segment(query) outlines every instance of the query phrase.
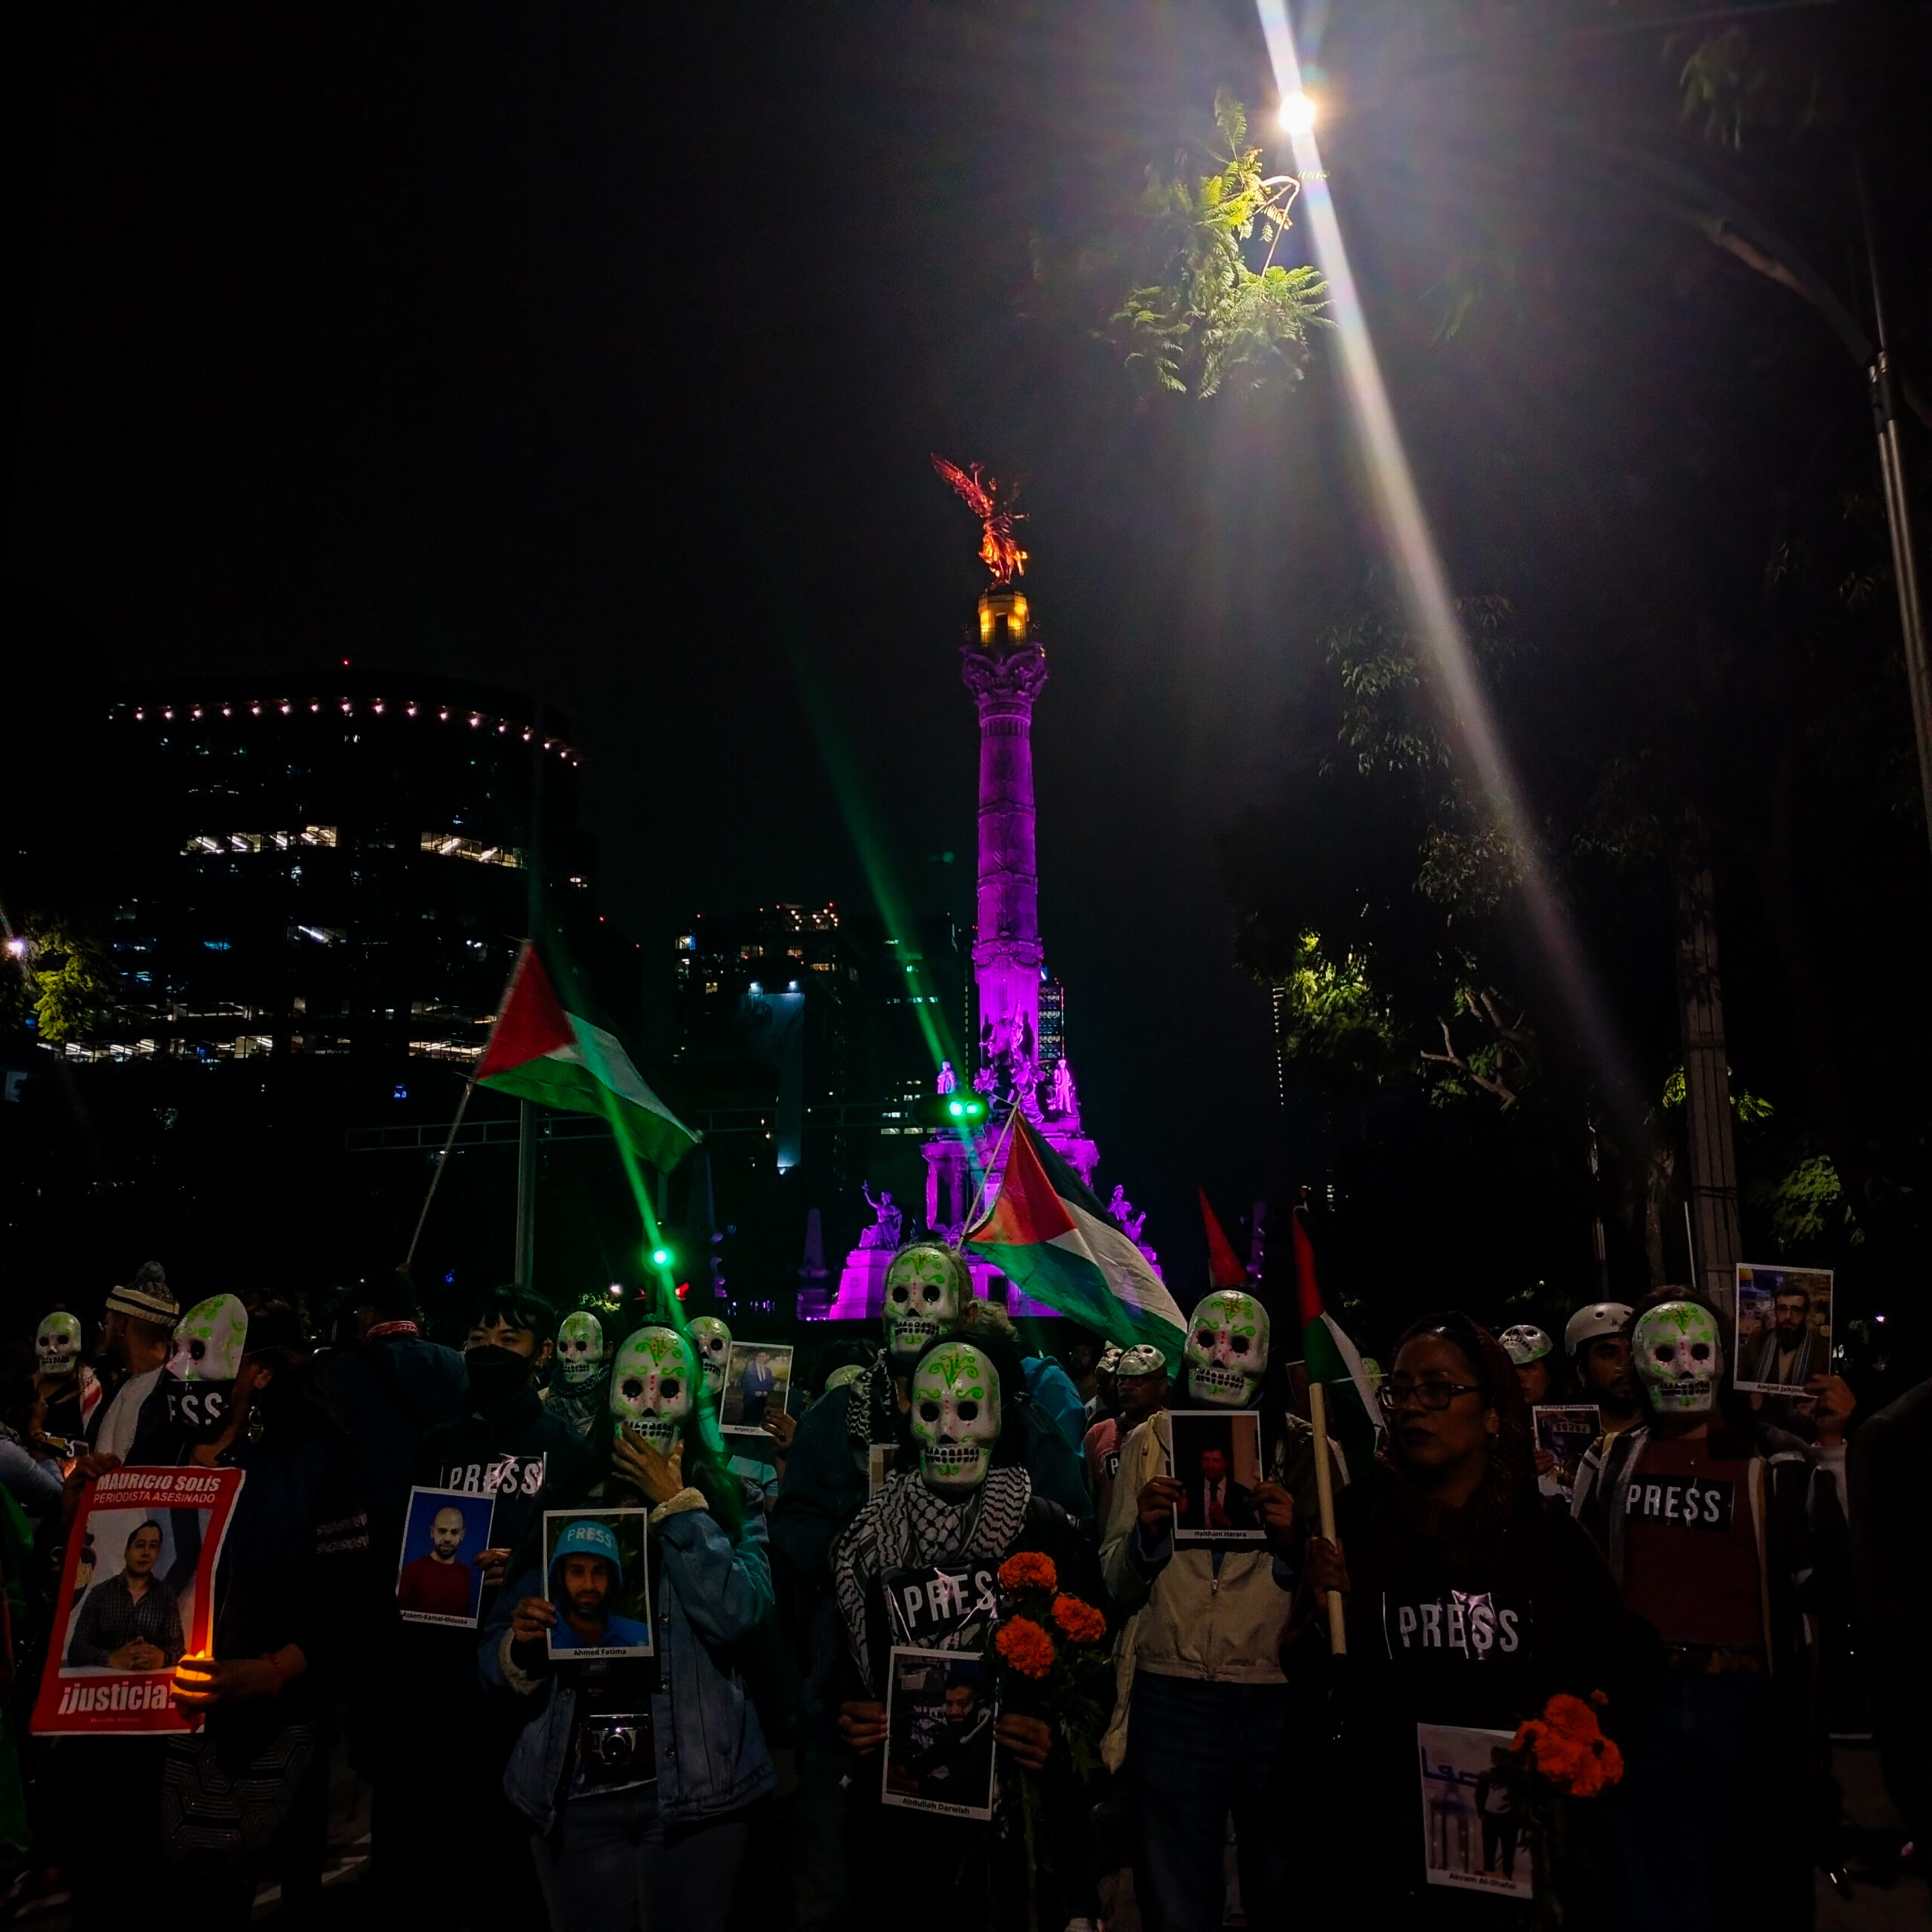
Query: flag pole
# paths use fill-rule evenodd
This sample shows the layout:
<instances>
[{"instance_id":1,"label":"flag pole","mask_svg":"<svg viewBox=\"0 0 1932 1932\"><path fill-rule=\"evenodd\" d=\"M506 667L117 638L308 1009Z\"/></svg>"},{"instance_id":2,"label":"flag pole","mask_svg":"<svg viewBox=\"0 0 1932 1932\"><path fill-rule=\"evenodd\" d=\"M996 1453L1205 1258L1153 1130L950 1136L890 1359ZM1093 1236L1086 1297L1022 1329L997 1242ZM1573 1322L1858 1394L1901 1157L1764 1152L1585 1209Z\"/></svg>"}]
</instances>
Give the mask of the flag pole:
<instances>
[{"instance_id":1,"label":"flag pole","mask_svg":"<svg viewBox=\"0 0 1932 1932\"><path fill-rule=\"evenodd\" d=\"M406 1271L411 1266L429 1210L452 1147L465 1115L475 1084L473 1077L465 1079L463 1094L446 1140L438 1156L432 1178L402 1266Z\"/></svg>"},{"instance_id":2,"label":"flag pole","mask_svg":"<svg viewBox=\"0 0 1932 1932\"><path fill-rule=\"evenodd\" d=\"M961 1229L962 1241L966 1231L975 1226L992 1171L999 1164L1000 1157L1011 1136L1020 1111L1017 1101L1008 1113L1005 1129L996 1145L992 1155L982 1174L978 1186Z\"/></svg>"},{"instance_id":3,"label":"flag pole","mask_svg":"<svg viewBox=\"0 0 1932 1932\"><path fill-rule=\"evenodd\" d=\"M1309 1383L1311 1419L1315 1437L1315 1469L1320 1534L1331 1544L1336 1540L1332 1469L1327 1424L1325 1385L1312 1377ZM1343 1601L1340 1592L1331 1591L1327 1593L1331 1650L1333 1655L1346 1654L1346 1639Z\"/></svg>"}]
</instances>

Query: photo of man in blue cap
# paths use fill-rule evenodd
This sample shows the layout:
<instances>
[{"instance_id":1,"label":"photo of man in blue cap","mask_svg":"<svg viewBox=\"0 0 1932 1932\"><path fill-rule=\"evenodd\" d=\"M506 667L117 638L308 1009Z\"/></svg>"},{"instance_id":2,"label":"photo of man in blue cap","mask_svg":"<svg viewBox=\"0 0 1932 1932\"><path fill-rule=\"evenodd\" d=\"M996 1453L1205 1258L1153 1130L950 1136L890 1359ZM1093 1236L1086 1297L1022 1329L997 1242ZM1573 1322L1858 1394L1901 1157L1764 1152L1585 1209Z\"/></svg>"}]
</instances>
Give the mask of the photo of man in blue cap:
<instances>
[{"instance_id":1,"label":"photo of man in blue cap","mask_svg":"<svg viewBox=\"0 0 1932 1932\"><path fill-rule=\"evenodd\" d=\"M617 1537L609 1525L591 1517L568 1522L557 1538L551 1560L549 1594L559 1615L549 1635L552 1654L574 1650L648 1649L651 1638L647 1624L617 1613L616 1599L623 1585L623 1564Z\"/></svg>"}]
</instances>

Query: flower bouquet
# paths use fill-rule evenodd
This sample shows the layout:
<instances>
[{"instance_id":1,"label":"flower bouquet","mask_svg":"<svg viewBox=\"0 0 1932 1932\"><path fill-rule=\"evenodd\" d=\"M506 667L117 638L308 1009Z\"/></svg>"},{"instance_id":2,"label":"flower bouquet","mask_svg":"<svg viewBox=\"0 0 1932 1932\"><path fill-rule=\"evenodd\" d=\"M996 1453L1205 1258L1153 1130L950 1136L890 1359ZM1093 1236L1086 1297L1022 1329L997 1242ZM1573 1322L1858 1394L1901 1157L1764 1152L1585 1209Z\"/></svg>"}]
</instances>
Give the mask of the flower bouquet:
<instances>
[{"instance_id":1,"label":"flower bouquet","mask_svg":"<svg viewBox=\"0 0 1932 1932\"><path fill-rule=\"evenodd\" d=\"M1114 1678L1106 1617L1097 1607L1059 1589L1058 1571L1051 1558L1041 1552L1020 1552L1007 1558L998 1571L1001 1613L994 1644L998 1657L998 1693L1001 1711L1042 1719L1065 1749L1073 1777L1082 1785L1092 1776L1111 1709ZM1025 1842L1030 1924L1037 1924L1038 1824L1042 1801L1035 1774L1023 1768L1017 1772L1021 1818Z\"/></svg>"},{"instance_id":2,"label":"flower bouquet","mask_svg":"<svg viewBox=\"0 0 1932 1932\"><path fill-rule=\"evenodd\" d=\"M1601 1730L1597 1712L1608 1700L1598 1690L1586 1700L1565 1693L1552 1695L1540 1715L1521 1723L1509 1748L1495 1752L1495 1770L1520 1818L1536 1863L1536 1921L1540 1927L1561 1927L1574 1924L1573 1909L1586 1901L1599 1908L1605 1896L1604 1877L1589 1841L1598 1834L1586 1823L1581 1805L1622 1779L1624 1766L1618 1746Z\"/></svg>"}]
</instances>

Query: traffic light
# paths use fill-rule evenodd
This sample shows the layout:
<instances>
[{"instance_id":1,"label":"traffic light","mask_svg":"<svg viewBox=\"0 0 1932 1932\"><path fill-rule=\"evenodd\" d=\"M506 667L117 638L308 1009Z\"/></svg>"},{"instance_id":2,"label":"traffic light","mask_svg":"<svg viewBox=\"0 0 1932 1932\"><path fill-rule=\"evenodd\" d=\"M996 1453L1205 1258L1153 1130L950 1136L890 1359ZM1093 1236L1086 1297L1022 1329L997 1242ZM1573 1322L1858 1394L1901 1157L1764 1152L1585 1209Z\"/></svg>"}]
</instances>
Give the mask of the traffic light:
<instances>
[{"instance_id":1,"label":"traffic light","mask_svg":"<svg viewBox=\"0 0 1932 1932\"><path fill-rule=\"evenodd\" d=\"M674 1258L672 1251L667 1246L661 1244L654 1248L651 1257L653 1265L660 1269L667 1269L671 1266Z\"/></svg>"}]
</instances>

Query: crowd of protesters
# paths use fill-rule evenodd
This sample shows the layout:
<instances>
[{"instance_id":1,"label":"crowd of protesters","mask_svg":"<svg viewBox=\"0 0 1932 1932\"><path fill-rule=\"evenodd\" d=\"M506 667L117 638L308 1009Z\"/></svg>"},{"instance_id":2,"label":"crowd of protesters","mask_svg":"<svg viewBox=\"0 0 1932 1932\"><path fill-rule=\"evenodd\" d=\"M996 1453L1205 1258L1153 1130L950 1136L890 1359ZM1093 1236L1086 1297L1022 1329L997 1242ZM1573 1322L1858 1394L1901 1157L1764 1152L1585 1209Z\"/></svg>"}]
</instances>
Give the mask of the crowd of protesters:
<instances>
[{"instance_id":1,"label":"crowd of protesters","mask_svg":"<svg viewBox=\"0 0 1932 1932\"><path fill-rule=\"evenodd\" d=\"M152 1262L97 1305L50 1311L0 1401L0 1571L11 1690L0 1710L0 1838L18 1853L14 1910L70 1900L78 1925L124 1924L165 1895L208 1928L248 1924L264 1884L295 1924L321 1914L331 1764L371 1792L365 1898L377 1924L697 1931L841 1926L1087 1928L1132 1915L1156 1932L1338 1922L1527 1925L1517 1871L1560 1893L1565 1924L1651 1928L1810 1926L1815 1876L1843 1863L1828 1740L1832 1673L1872 1715L1888 1786L1918 1846L1932 1842L1926 1604L1932 1600L1932 1383L1872 1414L1799 1337L1777 1361L1807 1392L1770 1400L1737 1388L1720 1313L1683 1287L1578 1308L1557 1337L1451 1310L1414 1323L1364 1374L1374 1413L1317 1433L1306 1377L1254 1284L1199 1299L1182 1340L1118 1346L1057 1322L1054 1360L975 1288L956 1251L918 1241L892 1260L878 1334L834 1343L786 1389L763 1354L746 1367L743 1424L720 1432L731 1331L674 1306L556 1309L515 1287L484 1295L456 1347L430 1339L405 1275L359 1284L317 1340L312 1310L214 1291L185 1306ZM1503 1798L1502 1759L1476 1776L1456 1838L1418 1776L1420 1729L1511 1738L1567 1694L1601 1727L1598 1763L1622 1766L1556 1838ZM79 1548L93 1486L119 1469L243 1471L213 1580L210 1638L193 1652L159 1520ZM50 1673L152 1680L180 1723L143 1735L45 1735L31 1716ZM1588 1413L1588 1446L1568 1468L1535 1434L1533 1408Z\"/></svg>"}]
</instances>

